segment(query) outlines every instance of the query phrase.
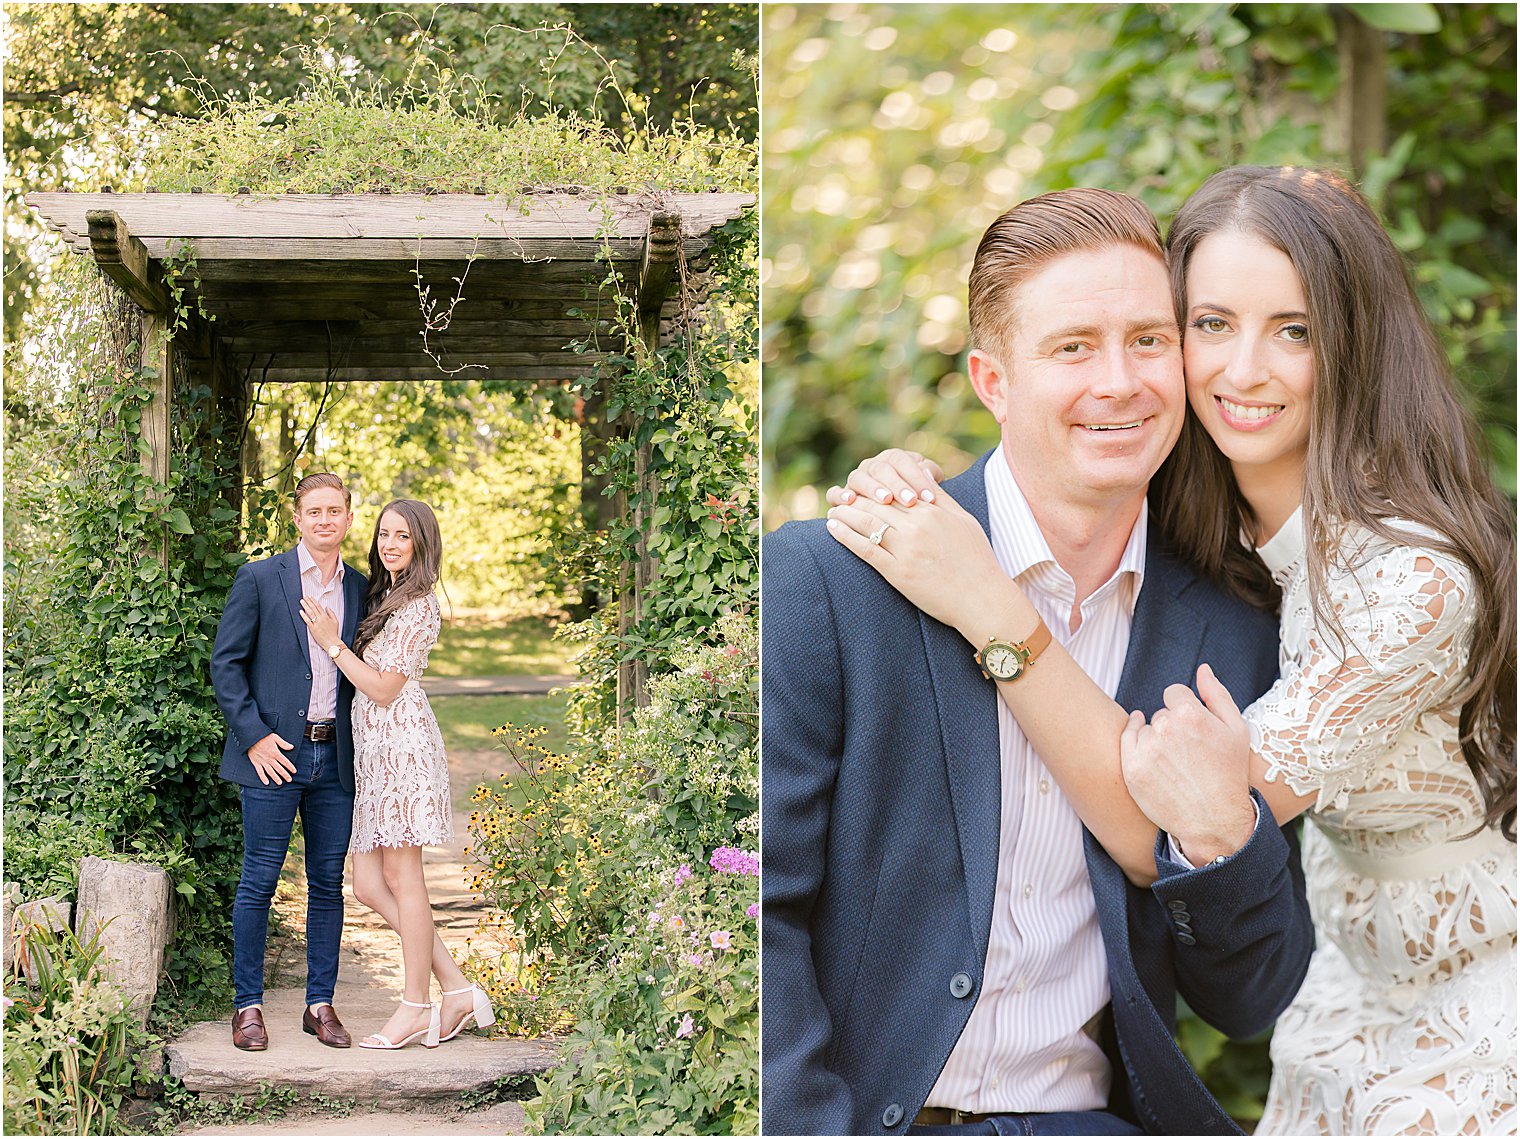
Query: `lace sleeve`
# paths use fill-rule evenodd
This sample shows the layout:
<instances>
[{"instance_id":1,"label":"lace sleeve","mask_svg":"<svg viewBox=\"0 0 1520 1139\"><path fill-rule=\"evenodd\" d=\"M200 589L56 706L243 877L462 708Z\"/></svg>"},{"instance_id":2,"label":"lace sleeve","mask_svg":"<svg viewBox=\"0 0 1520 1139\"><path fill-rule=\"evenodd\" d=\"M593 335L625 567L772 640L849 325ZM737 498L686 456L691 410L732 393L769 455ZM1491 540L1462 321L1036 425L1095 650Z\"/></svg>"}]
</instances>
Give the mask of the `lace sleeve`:
<instances>
[{"instance_id":1,"label":"lace sleeve","mask_svg":"<svg viewBox=\"0 0 1520 1139\"><path fill-rule=\"evenodd\" d=\"M1352 569L1333 570L1328 589L1331 608L1345 636L1314 622L1311 614L1284 614L1286 640L1289 620L1308 622L1306 650L1273 687L1245 712L1254 749L1265 763L1267 780L1281 778L1300 796L1319 791L1318 807L1345 806L1350 791L1370 784L1379 759L1402 733L1421 716L1439 708L1461 682L1470 625L1469 576L1464 566L1448 556L1413 546L1384 547Z\"/></svg>"},{"instance_id":2,"label":"lace sleeve","mask_svg":"<svg viewBox=\"0 0 1520 1139\"><path fill-rule=\"evenodd\" d=\"M375 667L382 672L402 673L411 679L419 679L426 669L430 652L437 642L441 627L440 607L435 595L428 594L405 605L391 616L384 632L386 638Z\"/></svg>"}]
</instances>

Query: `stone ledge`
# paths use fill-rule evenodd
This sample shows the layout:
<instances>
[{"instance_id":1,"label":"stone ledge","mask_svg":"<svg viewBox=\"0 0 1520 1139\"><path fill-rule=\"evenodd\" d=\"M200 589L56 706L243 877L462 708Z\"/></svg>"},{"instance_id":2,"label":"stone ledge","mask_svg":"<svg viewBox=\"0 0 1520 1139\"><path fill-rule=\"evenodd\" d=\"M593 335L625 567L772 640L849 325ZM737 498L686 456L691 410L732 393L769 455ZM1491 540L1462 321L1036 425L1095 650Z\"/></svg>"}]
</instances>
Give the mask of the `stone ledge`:
<instances>
[{"instance_id":1,"label":"stone ledge","mask_svg":"<svg viewBox=\"0 0 1520 1139\"><path fill-rule=\"evenodd\" d=\"M343 1097L390 1106L421 1100L455 1098L466 1092L486 1091L503 1078L544 1072L559 1062L559 1048L553 1041L490 1040L467 1034L434 1049L413 1046L393 1052L358 1048L330 1049L293 1027L269 1024L271 1044L266 1052L243 1052L231 1046L229 1028L219 1021L196 1025L165 1049L168 1072L192 1092L215 1095L252 1094L262 1082L304 1095Z\"/></svg>"}]
</instances>

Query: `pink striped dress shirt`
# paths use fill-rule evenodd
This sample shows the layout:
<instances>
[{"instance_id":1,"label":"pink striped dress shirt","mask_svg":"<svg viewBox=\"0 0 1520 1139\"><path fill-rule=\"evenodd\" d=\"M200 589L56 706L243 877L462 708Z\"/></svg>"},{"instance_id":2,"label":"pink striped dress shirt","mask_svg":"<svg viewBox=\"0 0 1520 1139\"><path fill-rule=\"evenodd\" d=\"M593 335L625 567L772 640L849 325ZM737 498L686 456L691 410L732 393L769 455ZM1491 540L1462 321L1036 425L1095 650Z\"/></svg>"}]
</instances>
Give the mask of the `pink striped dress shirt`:
<instances>
[{"instance_id":1,"label":"pink striped dress shirt","mask_svg":"<svg viewBox=\"0 0 1520 1139\"><path fill-rule=\"evenodd\" d=\"M332 720L336 718L339 668L307 631L312 684L307 713L308 721ZM335 573L327 583L322 582L320 569L303 543L298 541L297 550L303 596L314 600L334 613L341 631L345 615L343 584L345 568L340 557Z\"/></svg>"},{"instance_id":2,"label":"pink striped dress shirt","mask_svg":"<svg viewBox=\"0 0 1520 1139\"><path fill-rule=\"evenodd\" d=\"M926 1103L973 1113L1101 1110L1107 1104L1111 1075L1107 1057L1085 1030L1109 1002L1106 960L1087 872L1080 821L1002 701L998 702L1001 773L1001 830L992 925L982 987L971 1016ZM1069 628L1076 593L1073 579L1058 565L1000 448L984 466L992 544L1001 569L1022 585L1055 637L1109 696L1117 692L1144 568L1147 523L1143 505L1115 574L1080 605L1082 620L1076 633Z\"/></svg>"}]
</instances>

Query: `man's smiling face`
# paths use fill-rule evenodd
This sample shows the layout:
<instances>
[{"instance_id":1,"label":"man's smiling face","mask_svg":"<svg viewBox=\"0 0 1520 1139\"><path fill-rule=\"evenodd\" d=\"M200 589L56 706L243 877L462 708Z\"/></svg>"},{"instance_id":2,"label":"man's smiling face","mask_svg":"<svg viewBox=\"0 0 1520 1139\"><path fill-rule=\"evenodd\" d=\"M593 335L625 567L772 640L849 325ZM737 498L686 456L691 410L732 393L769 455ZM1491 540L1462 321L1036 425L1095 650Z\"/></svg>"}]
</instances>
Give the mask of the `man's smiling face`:
<instances>
[{"instance_id":1,"label":"man's smiling face","mask_svg":"<svg viewBox=\"0 0 1520 1139\"><path fill-rule=\"evenodd\" d=\"M1004 447L1026 496L1086 506L1112 504L1141 494L1178 437L1186 408L1181 349L1165 263L1153 253L1126 244L1067 254L1051 261L1018 285L998 356L984 353L977 369L997 379L978 392L1002 425Z\"/></svg>"}]
</instances>

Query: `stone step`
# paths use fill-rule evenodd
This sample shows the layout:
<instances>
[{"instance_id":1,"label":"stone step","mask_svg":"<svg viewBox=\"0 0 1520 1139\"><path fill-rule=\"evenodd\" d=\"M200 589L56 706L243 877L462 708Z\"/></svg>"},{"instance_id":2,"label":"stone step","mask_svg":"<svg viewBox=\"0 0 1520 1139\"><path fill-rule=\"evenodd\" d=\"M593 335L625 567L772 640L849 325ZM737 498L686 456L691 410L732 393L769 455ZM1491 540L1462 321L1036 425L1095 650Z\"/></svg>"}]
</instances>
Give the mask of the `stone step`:
<instances>
[{"instance_id":1,"label":"stone step","mask_svg":"<svg viewBox=\"0 0 1520 1139\"><path fill-rule=\"evenodd\" d=\"M262 1082L306 1096L347 1097L368 1105L395 1106L457 1098L467 1092L487 1092L504 1079L542 1073L559 1062L559 1044L554 1039L487 1039L471 1031L432 1050L417 1044L395 1051L327 1048L301 1029L304 992L300 989L280 989L265 993L264 1017L271 1043L265 1052L245 1052L232 1046L229 1021L202 1022L165 1047L166 1070L193 1093L213 1095L255 1094ZM333 1004L356 1041L380 1028L395 1008L395 995L382 986L340 983Z\"/></svg>"},{"instance_id":2,"label":"stone step","mask_svg":"<svg viewBox=\"0 0 1520 1139\"><path fill-rule=\"evenodd\" d=\"M202 1136L337 1136L396 1136L419 1135L438 1136L521 1135L526 1133L526 1122L522 1105L514 1101L472 1111L414 1106L407 1110L357 1110L342 1116L296 1110L272 1121L180 1128L175 1134Z\"/></svg>"}]
</instances>

